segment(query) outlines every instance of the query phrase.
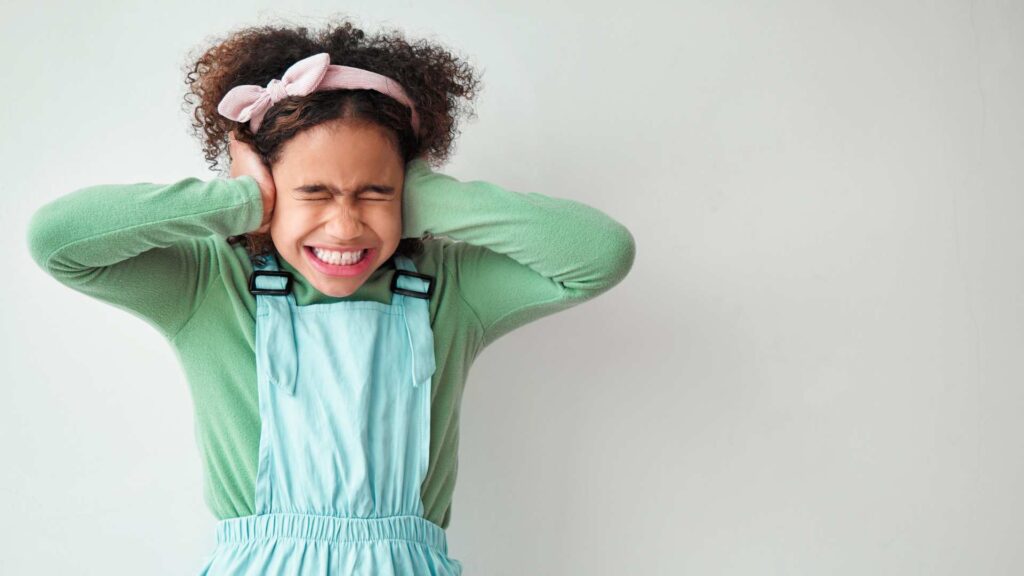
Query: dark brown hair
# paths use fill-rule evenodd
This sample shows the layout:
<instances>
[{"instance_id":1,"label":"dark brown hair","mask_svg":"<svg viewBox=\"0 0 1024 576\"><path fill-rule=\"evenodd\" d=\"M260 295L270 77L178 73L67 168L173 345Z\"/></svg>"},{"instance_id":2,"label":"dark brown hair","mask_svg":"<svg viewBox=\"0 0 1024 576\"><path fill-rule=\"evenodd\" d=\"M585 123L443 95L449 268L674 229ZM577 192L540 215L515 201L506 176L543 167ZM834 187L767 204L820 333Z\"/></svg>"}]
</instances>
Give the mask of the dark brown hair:
<instances>
[{"instance_id":1,"label":"dark brown hair","mask_svg":"<svg viewBox=\"0 0 1024 576\"><path fill-rule=\"evenodd\" d=\"M188 89L184 101L192 110L192 133L203 142L205 157L212 170L217 170L221 160L221 174L229 174L228 135L233 129L238 140L252 145L268 167L276 162L286 142L303 131L323 123L341 120L370 123L384 128L396 144L404 164L419 156L437 168L453 151L459 117L476 118L471 105L481 83L475 70L441 45L422 40L408 41L400 30L386 29L371 37L343 17L332 17L322 29L313 31L301 25L265 25L242 28L210 43L198 57L191 56L185 70ZM419 136L412 132L410 109L378 91L344 89L323 91L279 101L268 110L256 135L251 132L248 122L240 123L219 115L217 105L230 89L241 84L267 85L271 79L279 79L290 66L301 59L324 51L330 55L330 63L366 69L396 79L416 105L420 121ZM227 240L232 244L244 240L250 256L265 254L273 249L269 233L236 235ZM421 239L403 238L395 253L412 255L422 251Z\"/></svg>"}]
</instances>

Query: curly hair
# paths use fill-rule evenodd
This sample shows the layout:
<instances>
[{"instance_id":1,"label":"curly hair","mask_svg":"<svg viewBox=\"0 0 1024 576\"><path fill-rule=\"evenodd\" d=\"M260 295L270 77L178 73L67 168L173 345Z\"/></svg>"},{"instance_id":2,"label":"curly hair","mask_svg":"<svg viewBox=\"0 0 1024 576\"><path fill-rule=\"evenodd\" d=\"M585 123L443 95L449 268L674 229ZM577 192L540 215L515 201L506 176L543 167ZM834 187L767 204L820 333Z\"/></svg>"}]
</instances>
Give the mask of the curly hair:
<instances>
[{"instance_id":1,"label":"curly hair","mask_svg":"<svg viewBox=\"0 0 1024 576\"><path fill-rule=\"evenodd\" d=\"M190 56L186 69L185 107L194 107L191 113L192 132L203 144L205 157L212 170L229 173L228 134L233 130L238 141L251 144L267 166L273 165L280 157L284 144L299 133L324 123L342 119L381 126L396 142L403 164L419 156L436 167L445 162L453 149L459 117L476 118L471 104L481 86L476 70L439 44L421 40L410 42L399 29L385 29L371 37L343 17L332 17L321 30L310 31L307 27L292 25L264 25L241 28L201 49L198 57ZM256 135L250 130L248 122L240 123L220 115L216 107L231 88L241 84L267 85L271 79L279 79L294 62L320 52L328 52L331 63L366 69L395 79L415 103L420 120L419 135L412 132L410 108L375 90L337 89L281 100L268 110ZM248 233L228 238L230 244L243 241L250 256L264 255L273 249L269 234ZM402 238L395 253L412 255L423 251L421 238Z\"/></svg>"}]
</instances>

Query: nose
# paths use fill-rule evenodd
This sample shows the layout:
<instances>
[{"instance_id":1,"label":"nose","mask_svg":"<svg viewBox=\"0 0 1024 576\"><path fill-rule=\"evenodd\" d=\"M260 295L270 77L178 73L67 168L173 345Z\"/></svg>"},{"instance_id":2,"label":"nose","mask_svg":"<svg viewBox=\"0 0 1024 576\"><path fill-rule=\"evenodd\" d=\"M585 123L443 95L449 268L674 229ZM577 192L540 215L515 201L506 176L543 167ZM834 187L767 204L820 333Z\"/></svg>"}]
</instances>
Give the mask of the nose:
<instances>
[{"instance_id":1,"label":"nose","mask_svg":"<svg viewBox=\"0 0 1024 576\"><path fill-rule=\"evenodd\" d=\"M325 226L325 232L329 235L343 242L354 240L362 236L363 232L363 225L358 210L352 207L343 204L337 206Z\"/></svg>"}]
</instances>

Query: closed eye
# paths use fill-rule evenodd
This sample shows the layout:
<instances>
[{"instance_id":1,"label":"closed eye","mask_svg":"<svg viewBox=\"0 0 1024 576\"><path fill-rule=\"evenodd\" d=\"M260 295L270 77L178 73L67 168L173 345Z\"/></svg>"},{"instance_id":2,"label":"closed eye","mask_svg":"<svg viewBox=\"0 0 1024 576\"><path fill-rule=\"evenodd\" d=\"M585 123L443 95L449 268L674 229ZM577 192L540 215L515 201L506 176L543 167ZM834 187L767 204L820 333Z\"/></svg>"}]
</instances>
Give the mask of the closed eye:
<instances>
[{"instance_id":1,"label":"closed eye","mask_svg":"<svg viewBox=\"0 0 1024 576\"><path fill-rule=\"evenodd\" d=\"M367 193L376 195L372 198L366 198L372 201L388 201L397 198L397 192L394 187L381 184L363 184L351 193L362 199ZM312 183L299 186L294 189L301 197L313 200L318 200L327 199L326 197L314 198L309 198L309 194L315 194L327 192L333 197L342 195L341 191L333 186L322 183Z\"/></svg>"},{"instance_id":2,"label":"closed eye","mask_svg":"<svg viewBox=\"0 0 1024 576\"><path fill-rule=\"evenodd\" d=\"M333 199L333 196L324 196L320 197L310 198L311 197L300 198L300 201L316 202L320 201L324 201ZM360 197L361 200L366 200L376 202L386 202L391 201L394 197L375 197L371 198L367 197Z\"/></svg>"}]
</instances>

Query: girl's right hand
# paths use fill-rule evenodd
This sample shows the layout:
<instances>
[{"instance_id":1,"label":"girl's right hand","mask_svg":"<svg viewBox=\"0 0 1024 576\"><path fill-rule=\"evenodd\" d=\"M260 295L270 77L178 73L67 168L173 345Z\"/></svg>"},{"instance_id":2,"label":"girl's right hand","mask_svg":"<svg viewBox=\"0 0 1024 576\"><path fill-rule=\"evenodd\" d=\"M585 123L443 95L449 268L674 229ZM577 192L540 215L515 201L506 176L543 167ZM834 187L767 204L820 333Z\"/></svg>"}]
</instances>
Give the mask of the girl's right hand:
<instances>
[{"instance_id":1,"label":"girl's right hand","mask_svg":"<svg viewBox=\"0 0 1024 576\"><path fill-rule=\"evenodd\" d=\"M268 233L274 208L276 196L276 188L271 173L258 154L249 144L237 141L232 130L229 134L230 178L236 178L243 175L251 176L259 185L262 197L263 215L259 228L253 232L259 234Z\"/></svg>"}]
</instances>

